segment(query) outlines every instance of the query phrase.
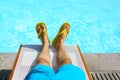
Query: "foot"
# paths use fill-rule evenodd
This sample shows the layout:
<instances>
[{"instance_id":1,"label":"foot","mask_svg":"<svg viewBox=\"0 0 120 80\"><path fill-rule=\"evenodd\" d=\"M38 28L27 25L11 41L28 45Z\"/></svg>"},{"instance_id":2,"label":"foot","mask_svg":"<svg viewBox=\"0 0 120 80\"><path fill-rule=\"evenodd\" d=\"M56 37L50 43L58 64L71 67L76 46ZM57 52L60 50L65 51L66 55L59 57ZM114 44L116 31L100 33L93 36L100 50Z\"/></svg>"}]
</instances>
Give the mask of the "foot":
<instances>
[{"instance_id":1,"label":"foot","mask_svg":"<svg viewBox=\"0 0 120 80\"><path fill-rule=\"evenodd\" d=\"M49 40L47 35L46 32L47 33L46 25L44 23L39 23L36 25L36 31L38 33L38 38L40 38L42 43L43 43L43 45L49 45ZM42 32L40 33L40 31ZM41 31L42 30L42 31Z\"/></svg>"},{"instance_id":2,"label":"foot","mask_svg":"<svg viewBox=\"0 0 120 80\"><path fill-rule=\"evenodd\" d=\"M70 29L70 25L68 23L64 23L62 26L59 32L58 32L58 36L56 37L56 40L54 41L53 45L57 50L60 46L63 45L65 40L68 34ZM66 29L66 31L65 32L62 32L64 30ZM61 32L62 32L62 33ZM60 33L60 34L59 34Z\"/></svg>"}]
</instances>

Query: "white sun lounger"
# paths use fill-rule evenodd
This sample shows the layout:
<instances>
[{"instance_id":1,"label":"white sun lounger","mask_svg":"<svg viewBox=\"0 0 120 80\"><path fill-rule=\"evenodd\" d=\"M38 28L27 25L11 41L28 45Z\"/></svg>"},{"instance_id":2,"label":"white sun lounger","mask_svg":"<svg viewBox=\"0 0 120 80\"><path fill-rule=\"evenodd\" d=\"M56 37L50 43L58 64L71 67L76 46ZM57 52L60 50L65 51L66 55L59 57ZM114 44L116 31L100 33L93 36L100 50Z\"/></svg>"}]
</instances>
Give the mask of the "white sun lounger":
<instances>
[{"instance_id":1,"label":"white sun lounger","mask_svg":"<svg viewBox=\"0 0 120 80\"><path fill-rule=\"evenodd\" d=\"M13 66L12 72L11 72L9 80L24 80L25 76L28 74L31 69L35 64L36 59L38 54L40 53L42 46L40 45L21 45L18 52L16 59ZM65 49L68 53L70 56L72 60L72 63L77 66L81 68L85 73L86 75L86 80L92 80L91 76L90 76L89 72L85 63L85 61L80 50L78 46L70 45L65 45ZM56 51L51 45L49 49L49 50L51 62L51 67L54 68L56 67Z\"/></svg>"}]
</instances>

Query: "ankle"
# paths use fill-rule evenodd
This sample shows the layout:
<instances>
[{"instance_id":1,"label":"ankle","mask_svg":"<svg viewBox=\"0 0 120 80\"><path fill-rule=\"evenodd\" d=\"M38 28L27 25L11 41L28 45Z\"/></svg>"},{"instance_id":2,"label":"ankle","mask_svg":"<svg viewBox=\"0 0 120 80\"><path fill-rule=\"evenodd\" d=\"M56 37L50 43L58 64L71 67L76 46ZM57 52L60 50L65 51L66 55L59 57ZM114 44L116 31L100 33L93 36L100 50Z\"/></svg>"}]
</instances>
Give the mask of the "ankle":
<instances>
[{"instance_id":1,"label":"ankle","mask_svg":"<svg viewBox=\"0 0 120 80\"><path fill-rule=\"evenodd\" d=\"M44 46L49 46L49 41L47 40L46 39L43 43Z\"/></svg>"},{"instance_id":2,"label":"ankle","mask_svg":"<svg viewBox=\"0 0 120 80\"><path fill-rule=\"evenodd\" d=\"M48 49L49 47L49 45L47 44L43 44L43 48Z\"/></svg>"},{"instance_id":3,"label":"ankle","mask_svg":"<svg viewBox=\"0 0 120 80\"><path fill-rule=\"evenodd\" d=\"M44 35L43 40L43 45L48 46L49 46L49 41L46 35L45 37Z\"/></svg>"},{"instance_id":4,"label":"ankle","mask_svg":"<svg viewBox=\"0 0 120 80\"><path fill-rule=\"evenodd\" d=\"M56 45L56 47L57 51L61 50L64 46L62 43L60 43Z\"/></svg>"}]
</instances>

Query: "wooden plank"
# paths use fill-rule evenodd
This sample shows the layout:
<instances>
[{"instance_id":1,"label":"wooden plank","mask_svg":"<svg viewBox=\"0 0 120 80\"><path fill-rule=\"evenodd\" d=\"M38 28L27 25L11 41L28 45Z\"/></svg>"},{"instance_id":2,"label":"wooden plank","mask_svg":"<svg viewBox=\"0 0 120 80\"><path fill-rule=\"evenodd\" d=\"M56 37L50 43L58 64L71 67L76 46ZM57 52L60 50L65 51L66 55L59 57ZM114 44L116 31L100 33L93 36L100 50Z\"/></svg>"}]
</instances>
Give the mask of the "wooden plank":
<instances>
[{"instance_id":1,"label":"wooden plank","mask_svg":"<svg viewBox=\"0 0 120 80\"><path fill-rule=\"evenodd\" d=\"M19 57L22 45L21 43L19 50L18 49L18 53L15 60L12 70L12 72L11 72L9 80L13 80L12 79L16 65Z\"/></svg>"},{"instance_id":2,"label":"wooden plank","mask_svg":"<svg viewBox=\"0 0 120 80\"><path fill-rule=\"evenodd\" d=\"M96 72L98 73L95 73L98 79L98 80L102 80L102 76L101 78L100 73Z\"/></svg>"},{"instance_id":3,"label":"wooden plank","mask_svg":"<svg viewBox=\"0 0 120 80\"><path fill-rule=\"evenodd\" d=\"M111 80L111 79L108 74L109 73L104 73L104 76L108 79L106 80Z\"/></svg>"},{"instance_id":4,"label":"wooden plank","mask_svg":"<svg viewBox=\"0 0 120 80\"><path fill-rule=\"evenodd\" d=\"M108 77L109 76L111 80L114 80L114 78L111 73L108 73Z\"/></svg>"},{"instance_id":5,"label":"wooden plank","mask_svg":"<svg viewBox=\"0 0 120 80\"><path fill-rule=\"evenodd\" d=\"M116 73L117 76L120 80L120 73Z\"/></svg>"},{"instance_id":6,"label":"wooden plank","mask_svg":"<svg viewBox=\"0 0 120 80\"><path fill-rule=\"evenodd\" d=\"M100 73L100 74L102 78L102 80L107 80L104 74L105 73Z\"/></svg>"},{"instance_id":7,"label":"wooden plank","mask_svg":"<svg viewBox=\"0 0 120 80\"><path fill-rule=\"evenodd\" d=\"M79 46L77 46L79 52L82 59L83 63L85 67L85 69L89 78L89 80L92 80L92 78L90 74L86 64L84 58L82 54Z\"/></svg>"},{"instance_id":8,"label":"wooden plank","mask_svg":"<svg viewBox=\"0 0 120 80\"><path fill-rule=\"evenodd\" d=\"M112 73L112 74L115 79L116 80L120 80L115 73Z\"/></svg>"},{"instance_id":9,"label":"wooden plank","mask_svg":"<svg viewBox=\"0 0 120 80\"><path fill-rule=\"evenodd\" d=\"M92 75L92 79L94 80L98 80L94 72L92 72L91 75Z\"/></svg>"}]
</instances>

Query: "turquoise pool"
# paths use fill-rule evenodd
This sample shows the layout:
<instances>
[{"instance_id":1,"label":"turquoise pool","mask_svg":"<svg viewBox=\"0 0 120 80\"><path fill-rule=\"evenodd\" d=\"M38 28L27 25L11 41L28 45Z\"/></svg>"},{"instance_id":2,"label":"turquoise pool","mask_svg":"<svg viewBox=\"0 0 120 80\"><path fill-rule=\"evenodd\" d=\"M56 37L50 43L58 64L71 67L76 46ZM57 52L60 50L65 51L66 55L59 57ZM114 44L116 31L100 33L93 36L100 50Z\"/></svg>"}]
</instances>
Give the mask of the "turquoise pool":
<instances>
[{"instance_id":1,"label":"turquoise pool","mask_svg":"<svg viewBox=\"0 0 120 80\"><path fill-rule=\"evenodd\" d=\"M51 41L52 41L62 23L68 21L71 25L71 30L69 35L65 43L66 44L75 45L79 45L81 48L82 52L87 53L107 53L120 52L120 4L119 0L99 0L101 1L95 0L18 0L4 0L0 2L0 52L17 52L18 49L20 44L41 44L36 35L35 28L36 23L40 21L42 21L46 23L48 29L48 33Z\"/></svg>"}]
</instances>

